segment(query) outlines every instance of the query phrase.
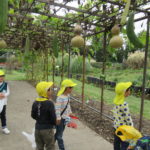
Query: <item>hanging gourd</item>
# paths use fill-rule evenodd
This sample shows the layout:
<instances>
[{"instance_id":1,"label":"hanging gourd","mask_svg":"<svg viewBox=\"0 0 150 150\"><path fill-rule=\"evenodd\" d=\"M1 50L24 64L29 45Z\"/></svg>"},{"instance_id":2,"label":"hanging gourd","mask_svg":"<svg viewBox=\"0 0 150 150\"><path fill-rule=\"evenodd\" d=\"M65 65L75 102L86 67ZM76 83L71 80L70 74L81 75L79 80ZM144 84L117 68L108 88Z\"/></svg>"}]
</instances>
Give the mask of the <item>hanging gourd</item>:
<instances>
[{"instance_id":1,"label":"hanging gourd","mask_svg":"<svg viewBox=\"0 0 150 150\"><path fill-rule=\"evenodd\" d=\"M110 39L109 45L113 48L121 48L123 44L123 40L121 36L119 36L120 32L120 27L117 23L116 26L115 24L111 30L111 34L114 36Z\"/></svg>"},{"instance_id":2,"label":"hanging gourd","mask_svg":"<svg viewBox=\"0 0 150 150\"><path fill-rule=\"evenodd\" d=\"M6 42L4 40L0 40L0 50L2 48L6 48L7 46Z\"/></svg>"},{"instance_id":3,"label":"hanging gourd","mask_svg":"<svg viewBox=\"0 0 150 150\"><path fill-rule=\"evenodd\" d=\"M123 40L121 36L119 36L120 30L120 29L119 25L114 25L114 26L111 30L111 32L113 36L110 41L109 45L113 48L121 48L123 44ZM121 26L125 24L126 23L126 19L129 11L131 0L127 0L127 1L124 0L125 3L126 1L126 5L123 13L122 16L120 24Z\"/></svg>"},{"instance_id":4,"label":"hanging gourd","mask_svg":"<svg viewBox=\"0 0 150 150\"><path fill-rule=\"evenodd\" d=\"M116 35L112 37L110 41L110 43L109 43L112 48L121 48L123 44L123 40L121 36L117 35Z\"/></svg>"},{"instance_id":5,"label":"hanging gourd","mask_svg":"<svg viewBox=\"0 0 150 150\"><path fill-rule=\"evenodd\" d=\"M7 23L8 7L8 0L0 0L0 34L3 32Z\"/></svg>"},{"instance_id":6,"label":"hanging gourd","mask_svg":"<svg viewBox=\"0 0 150 150\"><path fill-rule=\"evenodd\" d=\"M59 52L59 41L57 36L56 35L53 37L52 46L53 52L55 57L58 58Z\"/></svg>"},{"instance_id":7,"label":"hanging gourd","mask_svg":"<svg viewBox=\"0 0 150 150\"><path fill-rule=\"evenodd\" d=\"M120 32L120 28L118 24L116 24L116 26L115 24L111 30L112 35L118 35Z\"/></svg>"},{"instance_id":8,"label":"hanging gourd","mask_svg":"<svg viewBox=\"0 0 150 150\"><path fill-rule=\"evenodd\" d=\"M80 35L82 32L82 27L78 24L77 24L74 29L74 33L77 35Z\"/></svg>"},{"instance_id":9,"label":"hanging gourd","mask_svg":"<svg viewBox=\"0 0 150 150\"><path fill-rule=\"evenodd\" d=\"M28 35L26 38L25 47L26 48L24 48L26 53L30 51L30 40Z\"/></svg>"},{"instance_id":10,"label":"hanging gourd","mask_svg":"<svg viewBox=\"0 0 150 150\"><path fill-rule=\"evenodd\" d=\"M85 42L83 38L80 34L82 33L82 27L81 26L77 24L74 29L74 33L77 35L71 39L71 45L74 47L78 47L79 48L84 46Z\"/></svg>"},{"instance_id":11,"label":"hanging gourd","mask_svg":"<svg viewBox=\"0 0 150 150\"><path fill-rule=\"evenodd\" d=\"M127 36L130 41L135 47L139 48L143 48L144 47L143 43L139 40L134 31L134 13L131 13L128 20L126 30Z\"/></svg>"},{"instance_id":12,"label":"hanging gourd","mask_svg":"<svg viewBox=\"0 0 150 150\"><path fill-rule=\"evenodd\" d=\"M83 36L77 35L73 38L72 37L71 43L73 47L78 47L79 48L83 46L84 46L84 39L81 37Z\"/></svg>"}]
</instances>

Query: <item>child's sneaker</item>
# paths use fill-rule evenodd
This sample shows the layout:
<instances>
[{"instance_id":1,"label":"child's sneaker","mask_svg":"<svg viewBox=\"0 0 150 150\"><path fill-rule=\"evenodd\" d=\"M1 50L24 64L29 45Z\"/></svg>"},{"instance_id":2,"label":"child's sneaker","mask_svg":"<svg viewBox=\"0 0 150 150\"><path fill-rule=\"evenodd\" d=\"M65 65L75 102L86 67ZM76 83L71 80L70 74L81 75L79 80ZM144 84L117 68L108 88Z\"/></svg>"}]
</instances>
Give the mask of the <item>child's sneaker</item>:
<instances>
[{"instance_id":1,"label":"child's sneaker","mask_svg":"<svg viewBox=\"0 0 150 150\"><path fill-rule=\"evenodd\" d=\"M9 128L6 128L2 129L2 130L4 134L9 134L11 132L7 129Z\"/></svg>"}]
</instances>

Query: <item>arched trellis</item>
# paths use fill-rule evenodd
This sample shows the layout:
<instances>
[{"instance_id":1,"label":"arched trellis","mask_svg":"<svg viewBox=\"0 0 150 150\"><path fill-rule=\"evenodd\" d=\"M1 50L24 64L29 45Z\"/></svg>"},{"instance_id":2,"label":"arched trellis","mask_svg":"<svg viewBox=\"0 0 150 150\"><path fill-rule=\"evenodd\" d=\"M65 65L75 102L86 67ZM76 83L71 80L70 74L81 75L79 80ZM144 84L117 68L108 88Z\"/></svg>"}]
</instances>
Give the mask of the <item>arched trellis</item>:
<instances>
[{"instance_id":1,"label":"arched trellis","mask_svg":"<svg viewBox=\"0 0 150 150\"><path fill-rule=\"evenodd\" d=\"M80 20L82 26L84 30L88 31L83 37L87 37L95 35L100 33L104 33L104 42L103 46L104 54L105 54L107 47L106 46L106 41L107 31L111 28L115 21L115 16L119 17L125 6L126 5L119 2L118 2L110 0L103 0L99 2L99 1L94 3L92 7L84 9L72 7L68 5L66 5L70 2L68 1L63 4L57 3L53 1L45 0L33 0L33 2L26 8L22 7L18 8L15 8L15 12L19 11L22 14L18 16L18 15L14 14L9 14L9 16L13 18L18 18L15 20L19 20L12 24L9 24L9 27L17 28L20 25L24 24L24 19L30 20L31 26L27 26L27 30L31 31L32 30L32 26L37 28L34 30L38 30L39 27L41 31L43 27L39 26L36 27L36 26L32 24L32 19L31 17L27 17L27 14L34 13L41 15L47 16L49 18L56 18L61 19L66 21L59 26L57 28L53 27L52 28L45 25L43 31L46 27L46 31L48 35L51 31L58 30L62 32L60 33L67 33L72 36L71 31L74 27L72 25ZM140 18L135 20L136 21L147 19L147 34L146 38L145 57L145 62L143 74L143 87L141 101L140 121L140 125L139 128L141 131L143 114L144 103L144 99L145 79L147 63L147 54L149 47L149 28L150 8L144 9L140 7L148 4L148 0L143 0L142 2L138 4L134 0L132 1L133 5L129 9L134 10L138 13L141 12L146 14L145 17ZM71 10L81 14L77 14L73 15L75 17L61 16L57 15L57 12L62 8L69 12ZM111 6L114 5L119 8L115 13L114 15L110 15L111 13L109 9L103 10L101 10L99 6L101 5L106 6L106 3L109 3ZM44 3L46 4L44 9L46 9L43 11L38 11L34 9L34 6L38 3ZM47 6L55 6L59 7L58 9L53 11L53 13L49 13L49 10L47 10ZM102 83L101 98L101 115L103 112L103 91L104 87ZM83 84L82 95L83 105L84 103L84 73L83 75ZM105 65L106 59L104 59L103 64L102 72L104 75L105 71ZM92 28L95 27L101 27L101 31L96 31ZM89 21L89 18L92 16L96 18L96 20ZM10 8L14 9L14 6L10 5ZM68 68L68 78L69 76L69 66ZM70 55L70 47L69 49L69 57ZM14 33L12 30L10 34ZM83 62L83 64L83 69L85 66ZM62 71L62 78L63 76L63 69ZM44 24L44 21L41 23ZM95 11L91 10L95 9ZM21 20L21 24L20 24L20 20ZM105 21L105 25L103 24ZM62 27L66 26L66 28ZM63 50L63 46L62 44L62 48ZM16 35L17 37L17 32ZM63 54L62 57L63 59ZM106 57L105 55L103 56ZM53 73L54 75L54 70Z\"/></svg>"}]
</instances>

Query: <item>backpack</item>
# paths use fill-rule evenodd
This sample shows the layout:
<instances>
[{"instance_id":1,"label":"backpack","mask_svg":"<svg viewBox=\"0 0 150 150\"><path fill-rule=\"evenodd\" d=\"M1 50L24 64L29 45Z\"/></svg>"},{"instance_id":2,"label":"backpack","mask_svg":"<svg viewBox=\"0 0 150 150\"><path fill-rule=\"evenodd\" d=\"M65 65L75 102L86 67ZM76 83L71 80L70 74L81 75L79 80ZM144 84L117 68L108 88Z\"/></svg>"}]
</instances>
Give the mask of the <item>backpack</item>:
<instances>
[{"instance_id":1,"label":"backpack","mask_svg":"<svg viewBox=\"0 0 150 150\"><path fill-rule=\"evenodd\" d=\"M142 138L138 139L138 140L134 149L135 150L150 150L150 136L143 136Z\"/></svg>"}]
</instances>

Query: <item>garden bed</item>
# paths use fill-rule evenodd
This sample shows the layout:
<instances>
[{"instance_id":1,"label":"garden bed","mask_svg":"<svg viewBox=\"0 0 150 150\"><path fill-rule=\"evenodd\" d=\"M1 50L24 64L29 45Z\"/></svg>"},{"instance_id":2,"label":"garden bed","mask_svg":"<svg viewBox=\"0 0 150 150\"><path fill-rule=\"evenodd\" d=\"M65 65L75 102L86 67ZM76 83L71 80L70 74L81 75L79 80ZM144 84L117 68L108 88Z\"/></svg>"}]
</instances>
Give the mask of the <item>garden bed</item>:
<instances>
[{"instance_id":1,"label":"garden bed","mask_svg":"<svg viewBox=\"0 0 150 150\"><path fill-rule=\"evenodd\" d=\"M112 143L113 141L113 135L114 133L113 124L112 120L108 119L105 116L101 117L101 115L93 111L89 108L85 106L83 107L81 106L83 105L76 101L72 101L71 104L73 112L79 117L81 121L82 121L87 125L93 130L107 140ZM149 129L150 124L150 120L148 120L144 119L143 121L142 134L145 135L150 135L150 127ZM97 101L90 101L89 100L88 105L94 108L99 109L100 107L100 103ZM139 116L137 115L132 115L133 121L134 122L134 126L138 129L139 123ZM108 114L106 115L111 115L111 113L112 107L108 105L104 105L104 113Z\"/></svg>"}]
</instances>

